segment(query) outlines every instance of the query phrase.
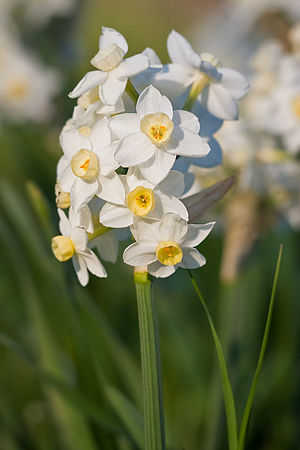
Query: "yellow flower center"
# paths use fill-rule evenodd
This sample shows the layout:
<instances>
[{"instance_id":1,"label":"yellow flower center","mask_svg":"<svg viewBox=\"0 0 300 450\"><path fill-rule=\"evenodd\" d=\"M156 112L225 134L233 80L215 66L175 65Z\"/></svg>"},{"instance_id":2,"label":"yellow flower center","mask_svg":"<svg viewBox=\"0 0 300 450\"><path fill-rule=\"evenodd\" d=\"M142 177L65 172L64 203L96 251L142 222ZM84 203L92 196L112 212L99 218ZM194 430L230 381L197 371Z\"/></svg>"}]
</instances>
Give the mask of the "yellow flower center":
<instances>
[{"instance_id":1,"label":"yellow flower center","mask_svg":"<svg viewBox=\"0 0 300 450\"><path fill-rule=\"evenodd\" d=\"M26 81L18 80L13 80L10 85L9 85L7 90L9 98L13 100L22 100L27 94L29 90L29 89L28 85Z\"/></svg>"},{"instance_id":2,"label":"yellow flower center","mask_svg":"<svg viewBox=\"0 0 300 450\"><path fill-rule=\"evenodd\" d=\"M75 175L82 179L87 180L94 178L98 174L99 170L99 162L97 157L95 153L89 150L85 149L81 149L71 158L71 168L74 174Z\"/></svg>"},{"instance_id":3,"label":"yellow flower center","mask_svg":"<svg viewBox=\"0 0 300 450\"><path fill-rule=\"evenodd\" d=\"M209 53L203 53L200 55L202 60L208 62L217 68L220 67L221 63L215 56Z\"/></svg>"},{"instance_id":4,"label":"yellow flower center","mask_svg":"<svg viewBox=\"0 0 300 450\"><path fill-rule=\"evenodd\" d=\"M124 56L123 50L117 45L113 43L103 50L99 50L99 51L91 61L91 64L95 66L98 69L106 72L110 71L120 64Z\"/></svg>"},{"instance_id":5,"label":"yellow flower center","mask_svg":"<svg viewBox=\"0 0 300 450\"><path fill-rule=\"evenodd\" d=\"M70 207L70 193L64 192L61 188L59 184L60 183L56 183L55 187L56 203L57 207L63 209L65 209Z\"/></svg>"},{"instance_id":6,"label":"yellow flower center","mask_svg":"<svg viewBox=\"0 0 300 450\"><path fill-rule=\"evenodd\" d=\"M139 186L127 194L126 199L126 203L128 208L136 215L141 217L147 215L151 211L152 211L155 205L154 196L153 191L142 186Z\"/></svg>"},{"instance_id":7,"label":"yellow flower center","mask_svg":"<svg viewBox=\"0 0 300 450\"><path fill-rule=\"evenodd\" d=\"M162 113L157 113L153 114L149 114L143 117L140 123L140 127L141 131L147 135L151 139L154 144L162 144L167 142L171 135L174 127L174 124L166 114Z\"/></svg>"},{"instance_id":8,"label":"yellow flower center","mask_svg":"<svg viewBox=\"0 0 300 450\"><path fill-rule=\"evenodd\" d=\"M176 242L172 241L161 241L156 248L156 255L159 261L164 265L175 265L181 262L181 261L183 257L183 253L181 248Z\"/></svg>"},{"instance_id":9,"label":"yellow flower center","mask_svg":"<svg viewBox=\"0 0 300 450\"><path fill-rule=\"evenodd\" d=\"M300 119L300 95L298 96L294 99L293 98L292 105L293 113Z\"/></svg>"},{"instance_id":10,"label":"yellow flower center","mask_svg":"<svg viewBox=\"0 0 300 450\"><path fill-rule=\"evenodd\" d=\"M71 239L65 236L60 235L53 238L52 239L52 245L51 243L52 250L56 258L61 262L63 262L69 260L74 254L75 250L74 245Z\"/></svg>"}]
</instances>

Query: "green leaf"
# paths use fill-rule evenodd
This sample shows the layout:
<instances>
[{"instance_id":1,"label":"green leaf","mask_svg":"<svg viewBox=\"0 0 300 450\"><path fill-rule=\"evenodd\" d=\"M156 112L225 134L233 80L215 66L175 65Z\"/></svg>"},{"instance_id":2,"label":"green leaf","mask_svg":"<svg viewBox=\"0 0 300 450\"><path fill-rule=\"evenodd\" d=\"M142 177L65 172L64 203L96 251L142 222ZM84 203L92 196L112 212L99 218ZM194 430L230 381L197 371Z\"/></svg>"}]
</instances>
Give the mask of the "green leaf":
<instances>
[{"instance_id":1,"label":"green leaf","mask_svg":"<svg viewBox=\"0 0 300 450\"><path fill-rule=\"evenodd\" d=\"M275 272L272 289L268 311L268 312L264 334L257 365L255 373L253 379L248 397L243 416L240 429L238 446L238 450L243 450L245 446L246 435L252 407L253 402L257 384L259 376L261 372L267 345L269 334L273 310L274 306L275 296L277 286L283 246L281 244L280 246Z\"/></svg>"},{"instance_id":2,"label":"green leaf","mask_svg":"<svg viewBox=\"0 0 300 450\"><path fill-rule=\"evenodd\" d=\"M193 275L190 270L188 270L192 283L199 299L203 307L207 317L212 334L216 349L220 368L221 374L223 393L227 423L229 450L237 450L238 442L237 424L235 404L230 381L228 376L228 372L221 344L208 308Z\"/></svg>"}]
</instances>

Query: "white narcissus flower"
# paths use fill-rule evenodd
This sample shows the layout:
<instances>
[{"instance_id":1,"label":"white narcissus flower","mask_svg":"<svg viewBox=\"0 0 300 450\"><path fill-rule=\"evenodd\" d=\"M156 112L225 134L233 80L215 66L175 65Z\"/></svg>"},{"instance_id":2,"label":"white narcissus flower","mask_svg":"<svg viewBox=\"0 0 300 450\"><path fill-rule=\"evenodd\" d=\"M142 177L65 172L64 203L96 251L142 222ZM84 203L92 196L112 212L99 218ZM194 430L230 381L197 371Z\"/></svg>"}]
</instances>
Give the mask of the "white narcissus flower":
<instances>
[{"instance_id":1,"label":"white narcissus flower","mask_svg":"<svg viewBox=\"0 0 300 450\"><path fill-rule=\"evenodd\" d=\"M148 58L143 54L138 54L129 58L123 59L128 50L128 46L124 37L118 32L111 28L102 27L102 33L99 40L99 51L91 61L91 64L95 66L98 70L89 72L84 77L69 95L70 98L75 98L96 87L99 86L99 97L102 103L109 105L115 105L119 100L125 90L128 78L141 72L147 69L149 62Z\"/></svg>"},{"instance_id":2,"label":"white narcissus flower","mask_svg":"<svg viewBox=\"0 0 300 450\"><path fill-rule=\"evenodd\" d=\"M207 53L197 54L193 49L188 41L181 35L173 30L168 37L167 44L168 52L172 63L164 67L162 71L154 75L152 83L168 95L170 88L170 95L176 94L177 97L182 94L194 83L198 83L201 89L198 99L209 112L220 119L227 120L233 120L238 118L238 109L236 100L244 96L249 88L249 83L245 77L238 72L228 68L222 67L219 61L212 55Z\"/></svg>"},{"instance_id":3,"label":"white narcissus flower","mask_svg":"<svg viewBox=\"0 0 300 450\"><path fill-rule=\"evenodd\" d=\"M79 281L83 286L87 285L89 278L88 271L99 277L106 277L107 275L106 271L102 264L92 250L87 247L88 241L87 233L84 227L75 226L72 222L72 211L70 208L69 219L61 209L57 209L60 217L59 227L61 234L52 238L52 250L56 258L61 262L67 261L72 258L73 265Z\"/></svg>"},{"instance_id":4,"label":"white narcissus flower","mask_svg":"<svg viewBox=\"0 0 300 450\"><path fill-rule=\"evenodd\" d=\"M166 176L173 165L177 155L197 157L204 156L209 152L210 148L206 141L199 136L200 125L196 116L186 111L174 111L171 103L168 98L164 96L153 86L149 86L140 94L136 107L137 113L126 113L118 115L110 119L109 124L114 136L121 140L114 156L122 167L131 167L138 166L143 176L153 184L157 184Z\"/></svg>"},{"instance_id":5,"label":"white narcissus flower","mask_svg":"<svg viewBox=\"0 0 300 450\"><path fill-rule=\"evenodd\" d=\"M106 117L97 122L91 130L88 126L78 130L74 129L63 131L60 138L61 143L64 153L64 157L59 161L61 166L59 180L61 188L64 192L70 192L70 202L76 214L78 212L96 195L104 200L114 202L118 204L123 204L125 195L123 185L115 171L118 165L113 156L113 147L111 144L111 136Z\"/></svg>"},{"instance_id":6,"label":"white narcissus flower","mask_svg":"<svg viewBox=\"0 0 300 450\"><path fill-rule=\"evenodd\" d=\"M131 230L136 242L125 249L123 256L124 262L132 266L148 266L149 273L154 276L164 278L172 274L179 267L193 269L203 266L207 260L194 247L200 244L210 232L214 226L214 222L203 224L189 224L178 215L171 213L166 213L161 219L161 221L135 220Z\"/></svg>"},{"instance_id":7,"label":"white narcissus flower","mask_svg":"<svg viewBox=\"0 0 300 450\"><path fill-rule=\"evenodd\" d=\"M135 217L159 220L162 215L167 212L172 212L180 215L183 219L188 220L188 211L182 202L178 199L182 194L184 190L184 176L180 172L171 170L166 178L156 186L144 179L137 168L134 169L130 168L126 176L121 176L124 186L126 198L124 204L118 205L111 203L106 203L101 210L100 215L100 222L107 227L120 228L132 225Z\"/></svg>"}]
</instances>

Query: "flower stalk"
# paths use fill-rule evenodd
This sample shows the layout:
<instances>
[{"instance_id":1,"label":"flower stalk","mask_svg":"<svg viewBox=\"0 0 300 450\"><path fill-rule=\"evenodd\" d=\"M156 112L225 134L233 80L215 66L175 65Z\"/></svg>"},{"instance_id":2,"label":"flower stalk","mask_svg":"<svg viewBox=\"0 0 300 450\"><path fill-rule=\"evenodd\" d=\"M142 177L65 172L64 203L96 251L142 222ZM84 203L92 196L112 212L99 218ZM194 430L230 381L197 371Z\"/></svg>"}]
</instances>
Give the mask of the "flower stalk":
<instances>
[{"instance_id":1,"label":"flower stalk","mask_svg":"<svg viewBox=\"0 0 300 450\"><path fill-rule=\"evenodd\" d=\"M187 111L191 111L194 104L197 99L197 98L203 89L208 83L209 82L209 78L205 75L204 74L195 80L191 87L190 91L183 107L183 109Z\"/></svg>"},{"instance_id":2,"label":"flower stalk","mask_svg":"<svg viewBox=\"0 0 300 450\"><path fill-rule=\"evenodd\" d=\"M144 434L145 450L165 450L165 438L163 406L161 370L159 340L158 323L155 304L154 300L151 294L151 284L146 267L136 267L134 276L137 298L140 338L143 387L144 419Z\"/></svg>"},{"instance_id":3,"label":"flower stalk","mask_svg":"<svg viewBox=\"0 0 300 450\"><path fill-rule=\"evenodd\" d=\"M130 79L127 80L126 91L127 93L134 103L135 104L136 104L138 99L139 95L137 91L130 80Z\"/></svg>"}]
</instances>

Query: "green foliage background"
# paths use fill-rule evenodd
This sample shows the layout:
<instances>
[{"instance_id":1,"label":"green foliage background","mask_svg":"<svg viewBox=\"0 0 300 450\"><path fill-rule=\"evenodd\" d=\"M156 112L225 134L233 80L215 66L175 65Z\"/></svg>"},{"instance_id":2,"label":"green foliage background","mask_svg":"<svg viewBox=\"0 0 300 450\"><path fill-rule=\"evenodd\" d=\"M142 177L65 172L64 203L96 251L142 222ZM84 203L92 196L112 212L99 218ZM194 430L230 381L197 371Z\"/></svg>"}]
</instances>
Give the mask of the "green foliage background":
<instances>
[{"instance_id":1,"label":"green foliage background","mask_svg":"<svg viewBox=\"0 0 300 450\"><path fill-rule=\"evenodd\" d=\"M1 125L0 152L0 448L6 450L29 449L56 450L143 449L143 440L141 380L136 302L131 269L122 263L122 250L117 265L106 264L110 276L105 280L92 278L86 289L79 285L70 263L59 264L50 251L50 238L57 233L58 225L53 191L56 163L60 155L58 133L75 104L65 96L89 68L88 62L95 52L101 25L117 28L126 36L132 54L150 45L167 61L165 40L172 27L189 37L189 18L194 16L197 21L208 7L194 2L175 1L144 3L137 0L103 2L90 0L81 2L71 18L53 20L40 34L23 26L21 31L27 44L32 45L44 60L60 68L63 75L63 92L56 102L57 114L51 123L41 126L26 123ZM291 450L299 449L299 374L299 335L300 289L299 234L284 228L268 232L258 241L235 284L230 286L221 286L218 277L223 241L216 231L201 246L201 252L207 256L208 264L195 273L215 321L225 348L240 419L255 368L265 320L279 243L284 242L284 252L269 346L253 409L248 438L248 449ZM153 281L159 314L167 439L168 448L176 450L226 449L226 430L215 350L204 314L186 272L179 271L169 279Z\"/></svg>"}]
</instances>

